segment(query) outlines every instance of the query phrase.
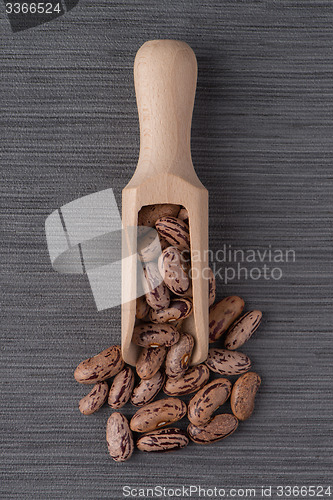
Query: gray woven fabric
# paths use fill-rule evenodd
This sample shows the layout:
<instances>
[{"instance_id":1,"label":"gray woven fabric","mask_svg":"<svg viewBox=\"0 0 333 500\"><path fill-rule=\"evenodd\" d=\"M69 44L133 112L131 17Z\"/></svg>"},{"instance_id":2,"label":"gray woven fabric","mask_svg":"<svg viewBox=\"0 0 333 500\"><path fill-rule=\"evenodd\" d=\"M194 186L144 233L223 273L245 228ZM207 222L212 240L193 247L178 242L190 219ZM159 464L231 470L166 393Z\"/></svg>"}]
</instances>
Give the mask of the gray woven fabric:
<instances>
[{"instance_id":1,"label":"gray woven fabric","mask_svg":"<svg viewBox=\"0 0 333 500\"><path fill-rule=\"evenodd\" d=\"M70 12L56 20L33 29L12 34L8 20L2 15L0 104L3 110L1 188L3 236L1 240L2 286L1 381L1 427L2 433L0 498L81 499L122 498L122 486L197 485L204 487L257 487L257 498L262 485L327 485L332 478L332 336L332 270L330 266L332 222L332 75L332 7L329 2L195 1L150 1L97 2L82 1ZM283 271L282 279L234 279L227 284L218 278L218 298L235 293L245 298L247 309L258 308L264 312L264 322L252 340L241 349L251 357L263 381L252 418L241 425L233 437L207 447L191 445L182 451L158 456L136 452L128 463L115 464L106 453L105 423L111 409L105 408L89 418L80 415L76 402L87 392L71 376L77 363L120 339L120 308L97 313L86 277L57 274L51 269L44 232L44 220L55 208L80 197L112 186L120 206L122 190L134 172L139 146L138 125L132 74L133 60L138 47L147 39L174 38L188 41L197 55L199 71L192 137L193 159L198 175L210 192L210 246L214 252L230 244L232 249L294 249L297 260L276 264ZM134 411L127 405L123 412L129 417ZM247 270L263 265L246 263Z\"/></svg>"}]
</instances>

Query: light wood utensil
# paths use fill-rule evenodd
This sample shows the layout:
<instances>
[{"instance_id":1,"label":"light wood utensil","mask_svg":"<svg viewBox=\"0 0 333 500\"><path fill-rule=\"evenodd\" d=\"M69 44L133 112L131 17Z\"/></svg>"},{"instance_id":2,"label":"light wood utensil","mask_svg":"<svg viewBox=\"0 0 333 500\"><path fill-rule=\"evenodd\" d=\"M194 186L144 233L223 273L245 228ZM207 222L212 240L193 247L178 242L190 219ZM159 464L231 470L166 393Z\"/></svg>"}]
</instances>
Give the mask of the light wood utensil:
<instances>
[{"instance_id":1,"label":"light wood utensil","mask_svg":"<svg viewBox=\"0 0 333 500\"><path fill-rule=\"evenodd\" d=\"M122 353L125 361L134 366L140 349L132 341L136 310L135 296L137 284L137 266L136 245L138 213L142 206L154 204L168 203L182 205L188 210L189 220L193 281L193 313L184 323L184 330L193 335L196 342L192 357L192 364L197 364L206 358L208 350L208 282L206 278L208 265L208 192L197 177L192 163L190 146L192 113L195 95L197 75L197 64L194 52L186 43L174 40L155 40L146 42L137 52L134 64L134 79L140 126L140 150L138 164L131 180L122 192L123 256L128 255L122 261Z\"/></svg>"}]
</instances>

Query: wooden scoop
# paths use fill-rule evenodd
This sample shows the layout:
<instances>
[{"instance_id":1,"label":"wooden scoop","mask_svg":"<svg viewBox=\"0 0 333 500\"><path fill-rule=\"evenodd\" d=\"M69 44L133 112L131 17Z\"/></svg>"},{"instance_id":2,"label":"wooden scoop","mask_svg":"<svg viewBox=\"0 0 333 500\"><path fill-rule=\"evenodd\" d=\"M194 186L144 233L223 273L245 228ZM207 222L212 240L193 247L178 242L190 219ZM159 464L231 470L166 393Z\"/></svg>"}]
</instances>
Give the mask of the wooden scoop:
<instances>
[{"instance_id":1,"label":"wooden scoop","mask_svg":"<svg viewBox=\"0 0 333 500\"><path fill-rule=\"evenodd\" d=\"M182 205L188 210L192 261L193 313L185 322L184 331L191 333L195 340L195 346L192 357L192 365L201 362L208 356L208 280L204 278L207 274L208 262L208 192L197 177L192 163L190 146L191 124L197 77L197 64L194 52L186 43L174 40L155 40L146 42L137 52L134 64L134 79L140 126L140 151L137 167L131 180L122 192L123 253L122 268L122 352L125 362L135 366L139 349L132 341L136 310L137 265L136 246L138 213L142 206L167 203Z\"/></svg>"}]
</instances>

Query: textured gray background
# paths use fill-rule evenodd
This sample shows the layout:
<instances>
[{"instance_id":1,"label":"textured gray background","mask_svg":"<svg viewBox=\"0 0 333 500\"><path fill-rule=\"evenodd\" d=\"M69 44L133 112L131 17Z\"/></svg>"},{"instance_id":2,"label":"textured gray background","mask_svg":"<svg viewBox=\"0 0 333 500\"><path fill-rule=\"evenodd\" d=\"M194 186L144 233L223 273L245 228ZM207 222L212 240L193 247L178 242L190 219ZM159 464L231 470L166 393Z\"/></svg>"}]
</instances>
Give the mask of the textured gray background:
<instances>
[{"instance_id":1,"label":"textured gray background","mask_svg":"<svg viewBox=\"0 0 333 500\"><path fill-rule=\"evenodd\" d=\"M258 487L264 484L328 484L332 478L331 445L332 431L331 254L333 125L332 62L333 11L331 2L255 1L164 1L82 2L64 17L35 29L12 34L1 3L1 71L0 102L4 112L1 136L3 142L1 195L3 224L1 259L3 288L0 379L1 383L1 498L121 499L121 485L184 485ZM225 242L239 248L294 248L297 262L282 265L282 280L218 282L218 297L236 293L244 297L248 308L258 307L264 311L264 322L255 336L242 350L251 356L263 380L254 415L233 437L209 447L191 446L179 452L159 456L136 453L128 463L116 464L108 457L104 436L108 407L91 417L81 416L76 405L86 390L74 382L72 372L79 361L120 340L120 308L97 313L86 278L56 274L50 266L44 233L44 219L55 209L76 198L113 186L119 204L122 190L133 173L138 154L138 125L132 74L134 54L146 39L175 38L187 41L197 54L199 70L192 138L193 159L197 172L210 194L210 246L215 251Z\"/></svg>"}]
</instances>

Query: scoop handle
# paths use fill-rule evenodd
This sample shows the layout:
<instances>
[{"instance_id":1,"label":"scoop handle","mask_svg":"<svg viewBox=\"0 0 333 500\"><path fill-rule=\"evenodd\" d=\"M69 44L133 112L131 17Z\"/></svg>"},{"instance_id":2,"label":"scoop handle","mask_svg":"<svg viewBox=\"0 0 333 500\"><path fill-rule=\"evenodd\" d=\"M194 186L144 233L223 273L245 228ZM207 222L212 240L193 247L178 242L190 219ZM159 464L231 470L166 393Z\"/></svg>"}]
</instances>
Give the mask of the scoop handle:
<instances>
[{"instance_id":1,"label":"scoop handle","mask_svg":"<svg viewBox=\"0 0 333 500\"><path fill-rule=\"evenodd\" d=\"M191 125L197 78L197 64L194 52L185 42L174 40L153 40L145 43L137 52L134 64L134 79L140 126L140 152L136 175L140 172L152 175L162 173L173 173L185 178L196 177L193 167L190 148L191 130Z\"/></svg>"}]
</instances>

